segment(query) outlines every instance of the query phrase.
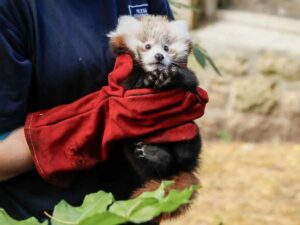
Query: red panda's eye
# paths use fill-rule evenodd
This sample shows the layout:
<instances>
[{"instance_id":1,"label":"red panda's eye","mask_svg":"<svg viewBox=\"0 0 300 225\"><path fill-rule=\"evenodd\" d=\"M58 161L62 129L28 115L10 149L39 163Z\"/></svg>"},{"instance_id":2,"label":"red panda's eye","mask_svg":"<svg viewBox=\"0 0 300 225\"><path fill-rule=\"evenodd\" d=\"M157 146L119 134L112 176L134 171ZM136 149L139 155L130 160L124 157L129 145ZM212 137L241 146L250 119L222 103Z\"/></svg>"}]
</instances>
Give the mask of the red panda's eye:
<instances>
[{"instance_id":1,"label":"red panda's eye","mask_svg":"<svg viewBox=\"0 0 300 225\"><path fill-rule=\"evenodd\" d=\"M149 50L150 48L151 50L151 45L150 44L146 44L145 47L145 49Z\"/></svg>"},{"instance_id":2,"label":"red panda's eye","mask_svg":"<svg viewBox=\"0 0 300 225\"><path fill-rule=\"evenodd\" d=\"M167 53L169 51L169 47L166 45L165 44L164 49Z\"/></svg>"}]
</instances>

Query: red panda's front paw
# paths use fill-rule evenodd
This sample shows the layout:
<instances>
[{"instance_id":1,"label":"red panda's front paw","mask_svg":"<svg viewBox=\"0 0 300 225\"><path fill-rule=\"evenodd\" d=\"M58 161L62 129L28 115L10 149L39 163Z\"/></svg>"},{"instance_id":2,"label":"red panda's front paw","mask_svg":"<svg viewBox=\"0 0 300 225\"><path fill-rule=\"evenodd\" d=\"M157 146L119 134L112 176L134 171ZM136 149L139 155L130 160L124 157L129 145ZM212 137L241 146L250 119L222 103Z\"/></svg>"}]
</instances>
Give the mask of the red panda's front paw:
<instances>
[{"instance_id":1,"label":"red panda's front paw","mask_svg":"<svg viewBox=\"0 0 300 225\"><path fill-rule=\"evenodd\" d=\"M172 66L167 69L160 71L159 76L155 83L154 88L159 89L160 89L166 86L172 82L172 78L177 72L177 68Z\"/></svg>"},{"instance_id":2,"label":"red panda's front paw","mask_svg":"<svg viewBox=\"0 0 300 225\"><path fill-rule=\"evenodd\" d=\"M148 72L143 80L144 86L149 88L154 87L155 83L157 80L159 75L157 71L152 71L154 72L149 73Z\"/></svg>"}]
</instances>

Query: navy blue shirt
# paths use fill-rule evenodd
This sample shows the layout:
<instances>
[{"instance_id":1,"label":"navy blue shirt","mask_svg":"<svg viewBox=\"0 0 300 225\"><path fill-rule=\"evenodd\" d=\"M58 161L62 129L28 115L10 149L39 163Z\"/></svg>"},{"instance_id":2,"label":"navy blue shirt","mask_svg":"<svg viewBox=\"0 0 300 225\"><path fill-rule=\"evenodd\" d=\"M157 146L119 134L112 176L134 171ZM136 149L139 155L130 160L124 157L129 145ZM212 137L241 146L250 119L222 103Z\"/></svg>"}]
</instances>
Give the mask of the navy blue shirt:
<instances>
[{"instance_id":1,"label":"navy blue shirt","mask_svg":"<svg viewBox=\"0 0 300 225\"><path fill-rule=\"evenodd\" d=\"M130 14L136 16L147 14L154 14L172 16L167 0L0 0L0 134L14 129L23 125L27 112L50 108L62 104L69 103L87 94L99 89L107 83L107 74L112 70L114 59L108 45L107 33L115 28L119 16ZM112 162L100 166L82 176L72 188L66 189L60 189L43 182L35 171L20 176L6 182L0 183L0 207L5 208L13 217L21 219L33 215L39 218L43 218L42 211L46 210L50 211L59 200L64 199L74 204L79 204L85 194L100 189L113 190L117 185L109 186L108 183L122 182L126 187L126 176L120 176L119 171L103 176L111 167L122 166L122 162L116 165ZM118 186L116 192L122 187Z\"/></svg>"}]
</instances>

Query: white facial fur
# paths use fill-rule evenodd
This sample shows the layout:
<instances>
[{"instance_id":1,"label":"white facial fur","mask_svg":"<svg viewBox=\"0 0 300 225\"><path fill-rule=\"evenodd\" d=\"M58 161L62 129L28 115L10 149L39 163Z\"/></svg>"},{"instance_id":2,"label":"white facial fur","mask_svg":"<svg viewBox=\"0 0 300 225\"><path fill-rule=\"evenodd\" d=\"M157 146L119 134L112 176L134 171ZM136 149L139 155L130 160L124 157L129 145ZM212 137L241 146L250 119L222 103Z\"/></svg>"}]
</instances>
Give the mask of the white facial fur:
<instances>
[{"instance_id":1,"label":"white facial fur","mask_svg":"<svg viewBox=\"0 0 300 225\"><path fill-rule=\"evenodd\" d=\"M167 68L172 62L177 63L183 63L186 59L189 53L191 38L188 29L188 24L184 21L168 21L165 17L157 16L145 16L140 18L139 20L130 16L121 16L116 31L110 32L108 36L111 38L118 36L122 36L124 39L128 48L133 54L135 56L135 60L141 64L145 71L150 72ZM156 54L160 54L164 58L161 60L157 60ZM150 45L151 47L147 49L146 45Z\"/></svg>"},{"instance_id":2,"label":"white facial fur","mask_svg":"<svg viewBox=\"0 0 300 225\"><path fill-rule=\"evenodd\" d=\"M158 43L154 41L149 41L145 43L148 44L152 47L149 50L145 49L145 46L143 46L144 49L145 50L140 52L140 58L144 67L145 71L149 72L153 71L157 69L162 69L168 67L171 63L172 62L170 57L167 51L165 51L163 47L166 46L159 43ZM155 58L156 53L157 54L161 54L163 56L163 60L159 61Z\"/></svg>"}]
</instances>

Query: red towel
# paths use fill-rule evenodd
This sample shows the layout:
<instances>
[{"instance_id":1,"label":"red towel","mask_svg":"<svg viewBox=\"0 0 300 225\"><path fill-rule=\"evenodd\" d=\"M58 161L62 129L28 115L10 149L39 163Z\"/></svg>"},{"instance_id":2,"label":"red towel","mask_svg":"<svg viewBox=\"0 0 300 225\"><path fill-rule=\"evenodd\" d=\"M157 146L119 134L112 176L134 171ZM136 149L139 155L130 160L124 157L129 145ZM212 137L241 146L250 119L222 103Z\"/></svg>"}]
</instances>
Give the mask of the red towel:
<instances>
[{"instance_id":1,"label":"red towel","mask_svg":"<svg viewBox=\"0 0 300 225\"><path fill-rule=\"evenodd\" d=\"M197 88L196 94L179 89L164 91L149 89L138 89L125 91L121 84L131 73L133 66L132 57L126 53L117 57L114 69L109 75L108 81L109 85L70 104L63 105L50 109L32 113L27 116L25 126L25 136L30 147L37 170L45 180L59 186L65 186L70 182L70 178L78 171L90 169L100 162L107 159L111 144L117 141L140 137L147 143L173 142L192 139L199 131L192 121L202 116L208 99L207 93L202 88Z\"/></svg>"}]
</instances>

